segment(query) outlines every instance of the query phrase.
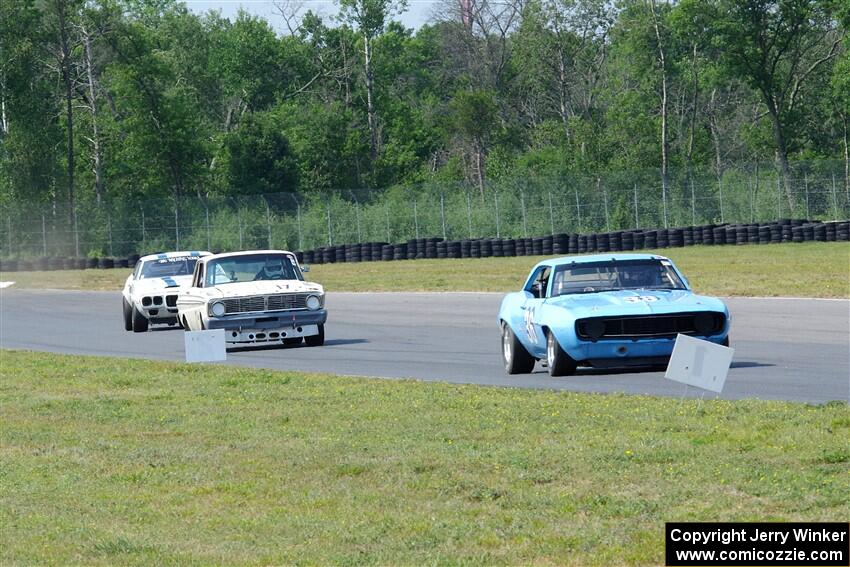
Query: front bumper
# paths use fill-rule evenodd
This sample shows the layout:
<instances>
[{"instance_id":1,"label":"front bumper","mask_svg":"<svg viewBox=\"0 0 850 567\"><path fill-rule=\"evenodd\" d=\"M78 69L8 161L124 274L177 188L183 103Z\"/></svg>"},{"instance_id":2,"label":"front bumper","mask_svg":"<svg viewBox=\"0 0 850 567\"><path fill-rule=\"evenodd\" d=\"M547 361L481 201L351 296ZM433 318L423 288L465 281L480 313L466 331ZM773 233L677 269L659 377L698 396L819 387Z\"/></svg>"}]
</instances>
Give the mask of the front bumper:
<instances>
[{"instance_id":1,"label":"front bumper","mask_svg":"<svg viewBox=\"0 0 850 567\"><path fill-rule=\"evenodd\" d=\"M327 319L327 311L323 309L313 311L305 310L267 313L259 313L228 315L221 317L209 317L206 323L206 329L225 329L225 341L233 343L242 343L265 342L314 335L318 333L318 325L323 325Z\"/></svg>"},{"instance_id":2,"label":"front bumper","mask_svg":"<svg viewBox=\"0 0 850 567\"><path fill-rule=\"evenodd\" d=\"M160 304L147 306L142 305L140 301L136 303L136 307L137 311L147 318L151 324L173 324L177 322L177 317L178 311L175 300L174 306L167 306L164 302Z\"/></svg>"},{"instance_id":3,"label":"front bumper","mask_svg":"<svg viewBox=\"0 0 850 567\"><path fill-rule=\"evenodd\" d=\"M556 334L562 347L572 358L580 362L586 361L595 366L604 367L623 365L641 364L640 359L652 363L665 358L669 358L672 353L675 343L675 337L632 340L632 339L615 340L607 339L594 342L578 339L574 334L570 337L560 337ZM728 334L728 328L722 332L709 337L701 336L693 337L721 345Z\"/></svg>"}]
</instances>

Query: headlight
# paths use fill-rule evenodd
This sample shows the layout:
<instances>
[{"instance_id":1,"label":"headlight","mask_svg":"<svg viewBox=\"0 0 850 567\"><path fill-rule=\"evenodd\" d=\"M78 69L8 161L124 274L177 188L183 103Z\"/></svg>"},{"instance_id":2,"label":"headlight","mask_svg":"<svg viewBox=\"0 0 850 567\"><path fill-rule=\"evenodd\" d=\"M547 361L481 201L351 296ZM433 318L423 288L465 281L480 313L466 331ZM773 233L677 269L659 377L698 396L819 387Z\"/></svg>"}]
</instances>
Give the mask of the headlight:
<instances>
[{"instance_id":1,"label":"headlight","mask_svg":"<svg viewBox=\"0 0 850 567\"><path fill-rule=\"evenodd\" d=\"M319 297L315 295L309 295L306 301L307 308L311 310L315 310L319 309L321 305L321 301Z\"/></svg>"},{"instance_id":2,"label":"headlight","mask_svg":"<svg viewBox=\"0 0 850 567\"><path fill-rule=\"evenodd\" d=\"M214 302L210 307L210 312L213 316L218 317L223 316L226 311L224 303L220 302Z\"/></svg>"},{"instance_id":3,"label":"headlight","mask_svg":"<svg viewBox=\"0 0 850 567\"><path fill-rule=\"evenodd\" d=\"M597 340L603 336L605 332L605 326L604 322L598 319L592 319L594 320L587 321L585 327L586 334L593 340Z\"/></svg>"},{"instance_id":4,"label":"headlight","mask_svg":"<svg viewBox=\"0 0 850 567\"><path fill-rule=\"evenodd\" d=\"M694 322L695 329L699 335L708 335L715 331L719 326L717 323L717 319L713 313L703 312L695 315Z\"/></svg>"}]
</instances>

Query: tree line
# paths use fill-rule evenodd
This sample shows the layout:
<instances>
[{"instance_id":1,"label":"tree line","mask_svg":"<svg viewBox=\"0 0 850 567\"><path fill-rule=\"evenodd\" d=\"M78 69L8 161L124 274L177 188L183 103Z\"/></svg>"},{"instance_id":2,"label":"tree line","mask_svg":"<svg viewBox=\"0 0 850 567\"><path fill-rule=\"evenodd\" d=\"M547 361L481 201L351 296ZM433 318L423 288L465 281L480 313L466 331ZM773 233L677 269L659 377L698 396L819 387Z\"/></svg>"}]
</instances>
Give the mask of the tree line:
<instances>
[{"instance_id":1,"label":"tree line","mask_svg":"<svg viewBox=\"0 0 850 567\"><path fill-rule=\"evenodd\" d=\"M850 3L840 0L458 0L438 6L432 21L413 31L395 20L407 8L403 0L338 0L336 15L323 18L291 0L276 4L279 32L266 20L241 11L232 22L216 11L197 15L175 0L4 0L0 5L0 206L34 202L69 215L108 202L194 197L202 199L286 192L307 196L350 190L445 182L468 184L484 197L489 182L532 175L554 176L657 167L662 192L670 191L671 170L708 172L717 176L741 161L771 161L781 176L790 211L796 206L791 167L795 159L839 159L844 163L844 189L850 182L850 38Z\"/></svg>"}]
</instances>

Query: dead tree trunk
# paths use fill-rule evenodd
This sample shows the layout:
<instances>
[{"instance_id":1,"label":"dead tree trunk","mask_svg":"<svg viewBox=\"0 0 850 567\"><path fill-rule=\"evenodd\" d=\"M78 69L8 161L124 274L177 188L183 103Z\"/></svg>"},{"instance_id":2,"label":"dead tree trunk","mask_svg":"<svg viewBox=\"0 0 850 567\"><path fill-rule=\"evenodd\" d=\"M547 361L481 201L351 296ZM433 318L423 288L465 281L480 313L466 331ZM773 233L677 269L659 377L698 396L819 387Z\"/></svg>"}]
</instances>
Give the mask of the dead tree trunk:
<instances>
[{"instance_id":1,"label":"dead tree trunk","mask_svg":"<svg viewBox=\"0 0 850 567\"><path fill-rule=\"evenodd\" d=\"M790 211L794 212L796 201L793 193L792 184L792 174L788 158L787 144L780 119L778 107L773 99L766 96L765 99L771 119L776 147L776 157L783 179L784 188Z\"/></svg>"},{"instance_id":2,"label":"dead tree trunk","mask_svg":"<svg viewBox=\"0 0 850 567\"><path fill-rule=\"evenodd\" d=\"M474 146L477 181L482 201L484 197L485 187L485 178L483 141L477 138L474 142Z\"/></svg>"},{"instance_id":3,"label":"dead tree trunk","mask_svg":"<svg viewBox=\"0 0 850 567\"><path fill-rule=\"evenodd\" d=\"M83 27L82 31L84 43L84 57L87 79L87 86L89 102L89 106L92 116L92 135L90 139L92 146L92 167L95 178L95 189L97 204L100 205L105 195L105 191L103 175L103 153L98 125L98 105L96 93L96 87L93 66L93 60L91 46L91 36Z\"/></svg>"},{"instance_id":4,"label":"dead tree trunk","mask_svg":"<svg viewBox=\"0 0 850 567\"><path fill-rule=\"evenodd\" d=\"M655 0L650 0L650 6L653 20L653 24L657 42L658 56L661 73L661 122L662 180L662 198L665 205L669 189L669 150L668 127L667 121L668 117L668 83L666 57L657 14ZM665 208L665 227L667 221Z\"/></svg>"},{"instance_id":5,"label":"dead tree trunk","mask_svg":"<svg viewBox=\"0 0 850 567\"><path fill-rule=\"evenodd\" d=\"M364 63L366 83L367 105L367 117L370 134L370 154L373 166L378 154L378 136L376 115L374 105L374 88L371 47L369 35L364 35Z\"/></svg>"},{"instance_id":6,"label":"dead tree trunk","mask_svg":"<svg viewBox=\"0 0 850 567\"><path fill-rule=\"evenodd\" d=\"M71 50L68 26L65 12L67 7L64 0L55 0L55 6L58 20L59 44L59 60L61 76L64 88L67 140L67 179L68 211L69 225L73 225L73 221L75 206L74 154L73 115L73 83L71 75Z\"/></svg>"}]
</instances>

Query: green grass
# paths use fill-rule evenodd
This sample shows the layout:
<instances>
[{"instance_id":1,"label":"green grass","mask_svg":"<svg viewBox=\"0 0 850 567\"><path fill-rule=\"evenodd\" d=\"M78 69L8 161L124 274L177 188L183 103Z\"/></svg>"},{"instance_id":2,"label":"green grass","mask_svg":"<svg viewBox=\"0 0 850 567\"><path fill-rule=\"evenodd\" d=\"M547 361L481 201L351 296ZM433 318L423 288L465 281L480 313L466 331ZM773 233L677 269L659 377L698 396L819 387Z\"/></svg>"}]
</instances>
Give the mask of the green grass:
<instances>
[{"instance_id":1,"label":"green grass","mask_svg":"<svg viewBox=\"0 0 850 567\"><path fill-rule=\"evenodd\" d=\"M845 243L804 243L796 244L731 246L701 246L650 251L672 258L698 292L712 295L731 296L785 296L835 298L850 298L850 247ZM330 291L492 291L503 292L519 289L532 266L546 257L525 257L449 260L426 260L313 265L308 278L323 284ZM0 275L0 279L16 281L16 287L25 288L86 289L120 289L130 270L105 270L7 273Z\"/></svg>"},{"instance_id":2,"label":"green grass","mask_svg":"<svg viewBox=\"0 0 850 567\"><path fill-rule=\"evenodd\" d=\"M0 351L0 403L3 409L0 451L0 564L452 564L662 564L664 521L845 520L850 516L850 409L840 402L822 406L760 401L706 401L537 391L356 378L199 365Z\"/></svg>"}]
</instances>

